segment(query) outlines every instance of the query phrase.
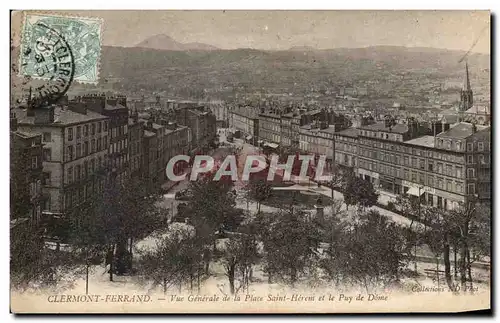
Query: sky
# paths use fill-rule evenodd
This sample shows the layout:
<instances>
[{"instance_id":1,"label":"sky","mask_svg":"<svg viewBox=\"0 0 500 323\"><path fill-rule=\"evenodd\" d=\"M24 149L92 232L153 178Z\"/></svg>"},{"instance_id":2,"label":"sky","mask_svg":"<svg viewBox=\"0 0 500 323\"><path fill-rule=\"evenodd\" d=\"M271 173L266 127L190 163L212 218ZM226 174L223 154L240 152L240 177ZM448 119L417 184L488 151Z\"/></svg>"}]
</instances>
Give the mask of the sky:
<instances>
[{"instance_id":1,"label":"sky","mask_svg":"<svg viewBox=\"0 0 500 323\"><path fill-rule=\"evenodd\" d=\"M326 49L346 47L353 48L381 45L417 47L430 47L460 50L468 50L479 37L479 40L472 51L482 53L490 53L490 13L486 11L219 11L65 11L73 15L100 17L104 20L103 45L128 47L134 46L150 36L165 34L180 42L201 42L224 49L247 48L270 50L282 50L297 46L308 46L320 49ZM20 26L19 16L17 12L12 18L12 26Z\"/></svg>"}]
</instances>

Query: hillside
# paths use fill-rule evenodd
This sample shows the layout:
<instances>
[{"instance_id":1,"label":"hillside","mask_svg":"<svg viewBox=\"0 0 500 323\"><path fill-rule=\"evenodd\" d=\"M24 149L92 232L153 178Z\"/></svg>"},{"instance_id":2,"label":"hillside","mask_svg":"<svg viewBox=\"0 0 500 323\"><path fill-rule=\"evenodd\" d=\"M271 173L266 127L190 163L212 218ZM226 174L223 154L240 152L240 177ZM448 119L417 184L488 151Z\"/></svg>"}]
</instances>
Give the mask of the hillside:
<instances>
[{"instance_id":1,"label":"hillside","mask_svg":"<svg viewBox=\"0 0 500 323\"><path fill-rule=\"evenodd\" d=\"M214 46L202 43L197 42L189 43L183 43L176 41L169 36L164 34L160 34L148 38L136 45L136 47L143 48L147 48L161 50L183 51L194 50L200 50L204 51L211 50L217 50L218 48Z\"/></svg>"},{"instance_id":2,"label":"hillside","mask_svg":"<svg viewBox=\"0 0 500 323\"><path fill-rule=\"evenodd\" d=\"M200 51L166 51L138 48L104 47L102 51L101 76L121 78L135 89L155 87L167 90L188 86L196 88L214 88L224 86L247 86L251 88L273 87L278 88L287 88L302 87L317 83L330 83L354 81L359 78L384 80L390 73L406 71L426 70L438 77L461 75L464 66L457 62L465 52L423 48L382 47L324 50L263 51L251 49ZM490 56L482 54L471 54L468 59L472 75L490 67Z\"/></svg>"}]
</instances>

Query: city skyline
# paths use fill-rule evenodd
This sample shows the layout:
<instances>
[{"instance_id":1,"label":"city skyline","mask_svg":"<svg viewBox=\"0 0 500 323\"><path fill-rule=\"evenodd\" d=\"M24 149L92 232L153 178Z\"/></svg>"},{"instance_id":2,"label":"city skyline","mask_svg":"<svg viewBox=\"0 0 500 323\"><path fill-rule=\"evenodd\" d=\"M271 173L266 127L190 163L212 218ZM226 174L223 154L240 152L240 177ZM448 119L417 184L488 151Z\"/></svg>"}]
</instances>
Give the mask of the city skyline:
<instances>
[{"instance_id":1,"label":"city skyline","mask_svg":"<svg viewBox=\"0 0 500 323\"><path fill-rule=\"evenodd\" d=\"M215 46L221 49L253 48L263 50L285 50L295 47L312 47L316 49L359 48L374 46L390 46L425 47L468 51L477 39L472 52L490 54L490 11L290 11L240 11L228 10L192 11L128 11L59 11L55 12L81 16L100 17L105 21L103 32L103 44L107 46L133 47L152 36L164 34L181 43L197 42ZM21 19L18 11L12 15L13 27ZM18 36L14 34L14 43L18 42ZM123 24L124 19L131 23Z\"/></svg>"}]
</instances>

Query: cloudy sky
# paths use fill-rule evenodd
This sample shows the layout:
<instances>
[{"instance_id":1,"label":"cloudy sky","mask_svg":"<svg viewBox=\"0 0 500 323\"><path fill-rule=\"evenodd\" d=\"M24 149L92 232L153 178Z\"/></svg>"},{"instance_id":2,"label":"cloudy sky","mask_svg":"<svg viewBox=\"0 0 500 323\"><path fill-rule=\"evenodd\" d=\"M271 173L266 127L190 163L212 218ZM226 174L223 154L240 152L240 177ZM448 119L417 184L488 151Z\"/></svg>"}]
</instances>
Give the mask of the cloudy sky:
<instances>
[{"instance_id":1,"label":"cloudy sky","mask_svg":"<svg viewBox=\"0 0 500 323\"><path fill-rule=\"evenodd\" d=\"M473 52L490 53L490 13L486 11L80 11L70 13L79 15L100 17L104 19L103 44L113 46L133 46L153 35L165 34L180 42L202 42L225 49L250 48L273 50L287 49L293 46L309 46L321 49L344 47L363 47L377 45L432 47L463 50L468 50L477 38L480 38ZM17 16L13 16L12 23L19 25Z\"/></svg>"}]
</instances>

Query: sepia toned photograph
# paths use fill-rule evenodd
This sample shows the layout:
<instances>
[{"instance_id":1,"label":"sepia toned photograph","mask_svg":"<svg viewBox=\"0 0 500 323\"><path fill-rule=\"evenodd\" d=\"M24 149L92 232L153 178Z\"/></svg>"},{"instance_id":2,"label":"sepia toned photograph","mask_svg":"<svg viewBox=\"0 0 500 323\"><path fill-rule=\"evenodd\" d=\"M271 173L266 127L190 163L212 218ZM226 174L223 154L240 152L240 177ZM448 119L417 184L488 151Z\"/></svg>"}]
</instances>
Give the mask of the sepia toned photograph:
<instances>
[{"instance_id":1,"label":"sepia toned photograph","mask_svg":"<svg viewBox=\"0 0 500 323\"><path fill-rule=\"evenodd\" d=\"M152 313L159 314L192 313L449 313L491 311L492 170L491 115L491 12L486 10L96 10L14 10L10 11L10 312L17 314L71 313Z\"/></svg>"}]
</instances>

